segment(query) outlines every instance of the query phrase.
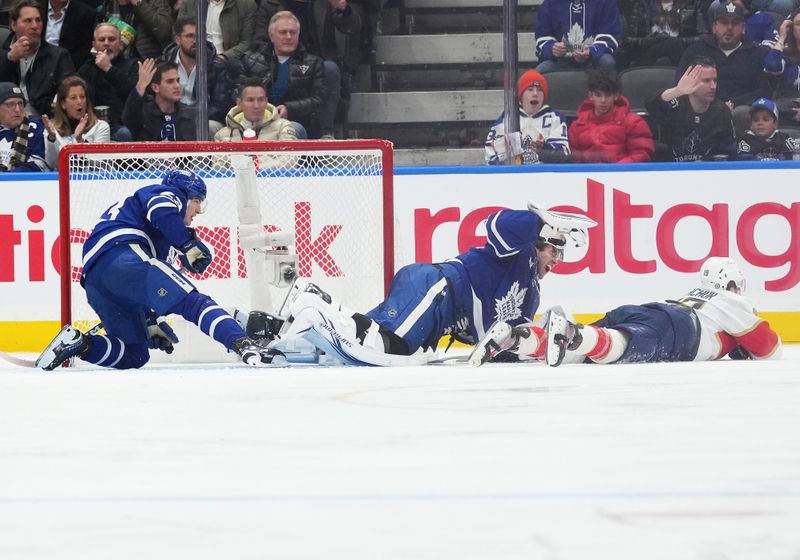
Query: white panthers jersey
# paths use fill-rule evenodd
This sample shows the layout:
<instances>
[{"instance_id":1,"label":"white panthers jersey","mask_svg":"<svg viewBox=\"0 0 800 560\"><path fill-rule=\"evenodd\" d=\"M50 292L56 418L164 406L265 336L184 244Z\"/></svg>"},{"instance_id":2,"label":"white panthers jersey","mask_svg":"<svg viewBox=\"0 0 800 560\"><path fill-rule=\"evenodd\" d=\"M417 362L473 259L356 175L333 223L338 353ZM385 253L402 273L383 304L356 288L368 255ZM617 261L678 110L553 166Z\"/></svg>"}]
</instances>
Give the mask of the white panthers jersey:
<instances>
[{"instance_id":1,"label":"white panthers jersey","mask_svg":"<svg viewBox=\"0 0 800 560\"><path fill-rule=\"evenodd\" d=\"M737 346L741 346L755 359L778 358L781 353L781 339L771 328L768 322L758 317L752 305L747 298L734 292L726 291L719 292L701 288L695 288L678 301L693 308L699 320L701 328L700 341L695 361L714 360L726 355Z\"/></svg>"}]
</instances>

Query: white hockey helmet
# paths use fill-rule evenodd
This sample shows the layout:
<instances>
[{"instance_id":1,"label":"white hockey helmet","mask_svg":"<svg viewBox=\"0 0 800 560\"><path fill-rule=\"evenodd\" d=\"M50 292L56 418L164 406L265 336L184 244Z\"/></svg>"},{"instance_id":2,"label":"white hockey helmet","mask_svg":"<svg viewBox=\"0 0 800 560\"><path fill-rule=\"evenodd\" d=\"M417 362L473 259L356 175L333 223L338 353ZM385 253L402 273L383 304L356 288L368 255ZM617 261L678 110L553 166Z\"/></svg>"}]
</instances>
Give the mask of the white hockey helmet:
<instances>
[{"instance_id":1,"label":"white hockey helmet","mask_svg":"<svg viewBox=\"0 0 800 560\"><path fill-rule=\"evenodd\" d=\"M710 257L704 263L701 269L701 280L700 284L703 289L707 289L715 291L726 291L733 284L736 293L742 294L745 290L745 280L743 272L736 261L727 257Z\"/></svg>"},{"instance_id":2,"label":"white hockey helmet","mask_svg":"<svg viewBox=\"0 0 800 560\"><path fill-rule=\"evenodd\" d=\"M566 235L562 232L545 223L540 231L537 245L549 244L559 251L562 259L567 241Z\"/></svg>"}]
</instances>

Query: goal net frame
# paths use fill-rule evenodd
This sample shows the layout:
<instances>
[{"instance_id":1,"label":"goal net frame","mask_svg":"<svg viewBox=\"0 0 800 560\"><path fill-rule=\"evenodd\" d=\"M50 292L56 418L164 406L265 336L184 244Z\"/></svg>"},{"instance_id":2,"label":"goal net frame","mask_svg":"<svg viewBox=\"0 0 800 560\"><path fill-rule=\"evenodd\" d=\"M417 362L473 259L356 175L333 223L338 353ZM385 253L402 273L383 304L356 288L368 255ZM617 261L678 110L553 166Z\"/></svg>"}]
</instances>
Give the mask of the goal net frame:
<instances>
[{"instance_id":1,"label":"goal net frame","mask_svg":"<svg viewBox=\"0 0 800 560\"><path fill-rule=\"evenodd\" d=\"M369 152L379 154L379 179L375 181L381 190L379 211L382 218L382 265L383 295L387 294L394 272L395 253L393 195L393 165L392 142L380 139L355 140L270 142L139 142L133 143L71 144L63 148L59 155L59 202L61 322L70 325L77 318L73 316L73 289L79 285L73 279L73 229L71 205L72 197L71 189L79 181L70 162L77 157L91 160L93 155L99 160L126 156L131 160L139 160L149 157L160 159L172 157L177 161L193 155L204 154L198 157L224 157L229 154L248 155L258 164L257 157L286 158L296 162L300 158L321 158L313 161L324 161L336 154ZM96 209L95 224L106 207ZM209 205L215 205L213 192L209 188ZM159 183L161 178L151 177L148 184ZM358 221L360 217L354 213L351 220ZM349 171L335 171L328 176ZM324 176L319 180L324 183Z\"/></svg>"}]
</instances>

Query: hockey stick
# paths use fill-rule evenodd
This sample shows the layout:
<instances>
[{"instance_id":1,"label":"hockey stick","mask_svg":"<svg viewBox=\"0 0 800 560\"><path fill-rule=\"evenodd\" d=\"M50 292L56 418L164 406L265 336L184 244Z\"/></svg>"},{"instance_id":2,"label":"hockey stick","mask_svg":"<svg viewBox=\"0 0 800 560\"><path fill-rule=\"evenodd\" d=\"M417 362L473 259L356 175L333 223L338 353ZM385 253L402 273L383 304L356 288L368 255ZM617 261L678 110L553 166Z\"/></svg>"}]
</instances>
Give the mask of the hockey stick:
<instances>
[{"instance_id":1,"label":"hockey stick","mask_svg":"<svg viewBox=\"0 0 800 560\"><path fill-rule=\"evenodd\" d=\"M36 368L34 360L28 360L14 356L14 355L7 353L3 351L0 351L0 358L1 358L15 365L25 367L32 368Z\"/></svg>"}]
</instances>

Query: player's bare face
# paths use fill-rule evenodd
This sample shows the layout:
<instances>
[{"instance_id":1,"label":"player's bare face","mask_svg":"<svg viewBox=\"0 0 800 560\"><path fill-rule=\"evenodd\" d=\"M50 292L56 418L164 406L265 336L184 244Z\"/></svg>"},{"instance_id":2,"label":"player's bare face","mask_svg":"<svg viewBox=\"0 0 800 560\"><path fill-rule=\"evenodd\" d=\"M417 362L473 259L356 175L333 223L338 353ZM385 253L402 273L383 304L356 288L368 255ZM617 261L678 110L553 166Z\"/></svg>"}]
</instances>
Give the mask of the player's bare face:
<instances>
[{"instance_id":1,"label":"player's bare face","mask_svg":"<svg viewBox=\"0 0 800 560\"><path fill-rule=\"evenodd\" d=\"M619 93L611 93L599 91L594 91L589 93L589 98L592 102L594 106L594 111L595 115L600 116L608 114L613 108L616 101L619 97Z\"/></svg>"},{"instance_id":2,"label":"player's bare face","mask_svg":"<svg viewBox=\"0 0 800 560\"><path fill-rule=\"evenodd\" d=\"M282 18L275 21L272 28L269 32L270 41L272 42L276 55L283 56L288 56L294 53L298 46L299 42L299 25L293 19L287 18Z\"/></svg>"},{"instance_id":3,"label":"player's bare face","mask_svg":"<svg viewBox=\"0 0 800 560\"><path fill-rule=\"evenodd\" d=\"M751 129L756 136L762 138L767 138L773 134L777 128L778 124L776 120L768 110L757 110L751 117Z\"/></svg>"},{"instance_id":4,"label":"player's bare face","mask_svg":"<svg viewBox=\"0 0 800 560\"><path fill-rule=\"evenodd\" d=\"M194 217L202 213L203 213L203 202L198 199L190 199L188 202L186 212L184 219L184 224L187 226L191 226Z\"/></svg>"},{"instance_id":5,"label":"player's bare face","mask_svg":"<svg viewBox=\"0 0 800 560\"><path fill-rule=\"evenodd\" d=\"M160 98L167 102L176 103L181 100L182 90L179 79L179 75L177 69L166 70L161 76L161 79L159 83L153 90Z\"/></svg>"},{"instance_id":6,"label":"player's bare face","mask_svg":"<svg viewBox=\"0 0 800 560\"><path fill-rule=\"evenodd\" d=\"M724 50L735 48L739 44L744 33L745 24L743 19L738 17L723 17L716 20L713 25L712 30L717 40L718 46Z\"/></svg>"},{"instance_id":7,"label":"player's bare face","mask_svg":"<svg viewBox=\"0 0 800 560\"><path fill-rule=\"evenodd\" d=\"M268 100L267 96L263 88L259 87L247 87L242 92L241 98L237 99L237 105L242 112L246 120L252 123L257 123L263 120Z\"/></svg>"},{"instance_id":8,"label":"player's bare face","mask_svg":"<svg viewBox=\"0 0 800 560\"><path fill-rule=\"evenodd\" d=\"M119 30L116 26L110 25L102 25L96 29L93 42L93 48L95 52L105 52L111 61L117 57L124 47Z\"/></svg>"},{"instance_id":9,"label":"player's bare face","mask_svg":"<svg viewBox=\"0 0 800 560\"><path fill-rule=\"evenodd\" d=\"M549 244L545 244L543 249L538 251L538 268L537 273L540 280L555 267L563 261L563 250Z\"/></svg>"},{"instance_id":10,"label":"player's bare face","mask_svg":"<svg viewBox=\"0 0 800 560\"><path fill-rule=\"evenodd\" d=\"M87 103L85 89L81 86L74 86L69 89L66 97L62 102L62 108L68 117L73 120L80 120L87 111Z\"/></svg>"},{"instance_id":11,"label":"player's bare face","mask_svg":"<svg viewBox=\"0 0 800 560\"><path fill-rule=\"evenodd\" d=\"M25 7L20 10L20 14L17 20L12 20L10 25L17 41L21 41L27 45L29 49L35 49L41 41L41 36L43 27L41 15L38 9L31 7Z\"/></svg>"},{"instance_id":12,"label":"player's bare face","mask_svg":"<svg viewBox=\"0 0 800 560\"><path fill-rule=\"evenodd\" d=\"M543 90L539 85L535 84L525 90L520 101L523 111L529 115L533 115L539 112L544 105L545 97Z\"/></svg>"}]
</instances>

